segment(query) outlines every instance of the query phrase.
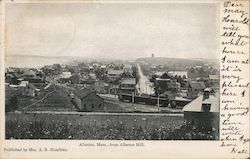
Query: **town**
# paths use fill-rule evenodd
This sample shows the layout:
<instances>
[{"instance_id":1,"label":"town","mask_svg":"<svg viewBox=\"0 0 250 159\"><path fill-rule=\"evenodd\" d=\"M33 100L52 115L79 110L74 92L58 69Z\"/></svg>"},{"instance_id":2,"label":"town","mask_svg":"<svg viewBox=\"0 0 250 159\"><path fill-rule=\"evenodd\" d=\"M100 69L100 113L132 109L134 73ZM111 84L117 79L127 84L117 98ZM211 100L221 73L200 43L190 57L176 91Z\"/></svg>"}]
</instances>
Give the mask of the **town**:
<instances>
[{"instance_id":1,"label":"town","mask_svg":"<svg viewBox=\"0 0 250 159\"><path fill-rule=\"evenodd\" d=\"M219 77L219 65L214 60L194 59L181 59L156 57L153 53L150 57L140 58L133 60L109 60L75 61L71 63L63 64L53 64L35 68L30 68L8 67L5 71L5 107L6 113L25 114L38 114L43 113L52 114L54 113L66 115L74 114L83 116L87 114L108 114L112 113L118 115L122 113L129 114L138 114L142 113L146 114L171 115L182 116L179 125L185 125L186 127L199 128L211 131L216 131L218 136L219 122L219 88L220 84ZM102 123L94 119L92 123L95 125ZM145 119L145 125L149 124Z\"/></svg>"}]
</instances>

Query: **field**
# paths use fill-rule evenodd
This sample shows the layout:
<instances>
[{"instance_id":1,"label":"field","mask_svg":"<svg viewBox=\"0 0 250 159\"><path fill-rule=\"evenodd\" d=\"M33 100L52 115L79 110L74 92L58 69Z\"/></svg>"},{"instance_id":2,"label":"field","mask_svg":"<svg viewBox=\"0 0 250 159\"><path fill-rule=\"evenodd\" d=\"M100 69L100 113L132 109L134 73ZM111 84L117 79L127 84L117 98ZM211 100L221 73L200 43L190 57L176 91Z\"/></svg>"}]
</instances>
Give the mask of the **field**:
<instances>
[{"instance_id":1,"label":"field","mask_svg":"<svg viewBox=\"0 0 250 159\"><path fill-rule=\"evenodd\" d=\"M6 115L6 139L76 139L99 140L184 140L189 140L193 139L204 140L214 140L218 139L218 132L214 131L203 131L195 129L190 129L183 126L183 115L159 114L158 115L152 114L111 114L113 113L105 114L100 114L86 113L77 115L53 114L20 114L10 113Z\"/></svg>"},{"instance_id":2,"label":"field","mask_svg":"<svg viewBox=\"0 0 250 159\"><path fill-rule=\"evenodd\" d=\"M23 139L39 139L37 138L46 139L114 139L153 139L151 133L156 133L158 131L162 131L162 133L165 133L165 137L161 136L161 139L167 138L166 134L175 129L180 127L183 123L183 116L161 115L134 115L130 114L116 115L108 114L110 115L96 115L91 113L82 115L60 115L37 114L20 114L10 113L6 115L6 138ZM160 138L155 135L155 139Z\"/></svg>"}]
</instances>

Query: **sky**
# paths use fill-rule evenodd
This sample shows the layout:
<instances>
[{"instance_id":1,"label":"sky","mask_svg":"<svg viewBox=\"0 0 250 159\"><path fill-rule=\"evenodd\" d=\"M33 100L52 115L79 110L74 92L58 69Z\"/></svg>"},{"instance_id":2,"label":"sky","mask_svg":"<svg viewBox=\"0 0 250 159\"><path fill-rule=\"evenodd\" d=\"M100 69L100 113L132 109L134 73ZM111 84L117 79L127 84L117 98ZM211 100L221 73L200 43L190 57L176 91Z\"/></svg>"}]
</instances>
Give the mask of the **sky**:
<instances>
[{"instance_id":1,"label":"sky","mask_svg":"<svg viewBox=\"0 0 250 159\"><path fill-rule=\"evenodd\" d=\"M187 4L181 3L177 4L173 3L154 4L132 3L97 3L45 4L36 3L32 4L20 3L8 3L6 7L6 55L28 55L51 56L76 56L96 58L126 59L144 57L150 57L152 53L157 57L196 58L208 58L210 59L219 58L218 14L219 6L216 4Z\"/></svg>"}]
</instances>

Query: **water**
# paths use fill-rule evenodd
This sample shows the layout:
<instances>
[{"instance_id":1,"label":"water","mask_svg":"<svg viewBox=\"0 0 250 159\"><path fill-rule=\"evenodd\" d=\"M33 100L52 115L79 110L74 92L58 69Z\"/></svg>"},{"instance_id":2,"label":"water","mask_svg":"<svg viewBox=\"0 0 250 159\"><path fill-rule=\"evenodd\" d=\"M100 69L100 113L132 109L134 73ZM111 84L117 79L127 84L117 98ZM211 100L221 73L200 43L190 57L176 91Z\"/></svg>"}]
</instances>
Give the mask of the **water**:
<instances>
[{"instance_id":1,"label":"water","mask_svg":"<svg viewBox=\"0 0 250 159\"><path fill-rule=\"evenodd\" d=\"M14 56L5 56L5 67L18 67L23 68L25 67L30 68L34 68L41 67L45 65L60 64L64 64L75 61L74 60L74 58L70 57L56 57L38 56L21 56L18 55Z\"/></svg>"}]
</instances>

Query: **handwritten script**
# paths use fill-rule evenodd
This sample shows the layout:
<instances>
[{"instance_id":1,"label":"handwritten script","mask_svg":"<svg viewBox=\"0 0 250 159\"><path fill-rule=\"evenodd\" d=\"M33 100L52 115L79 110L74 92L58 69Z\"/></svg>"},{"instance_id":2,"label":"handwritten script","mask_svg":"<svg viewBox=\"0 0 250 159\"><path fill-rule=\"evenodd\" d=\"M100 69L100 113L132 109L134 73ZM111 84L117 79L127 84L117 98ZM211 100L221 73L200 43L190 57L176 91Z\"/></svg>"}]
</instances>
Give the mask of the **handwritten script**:
<instances>
[{"instance_id":1,"label":"handwritten script","mask_svg":"<svg viewBox=\"0 0 250 159\"><path fill-rule=\"evenodd\" d=\"M224 1L221 13L221 27L220 25L221 33L221 103L220 107L221 111L221 134L220 138L221 140L220 146L230 151L230 153L237 155L241 155L245 156L249 155L249 85L250 87L249 78L249 11L249 6L247 1Z\"/></svg>"}]
</instances>

